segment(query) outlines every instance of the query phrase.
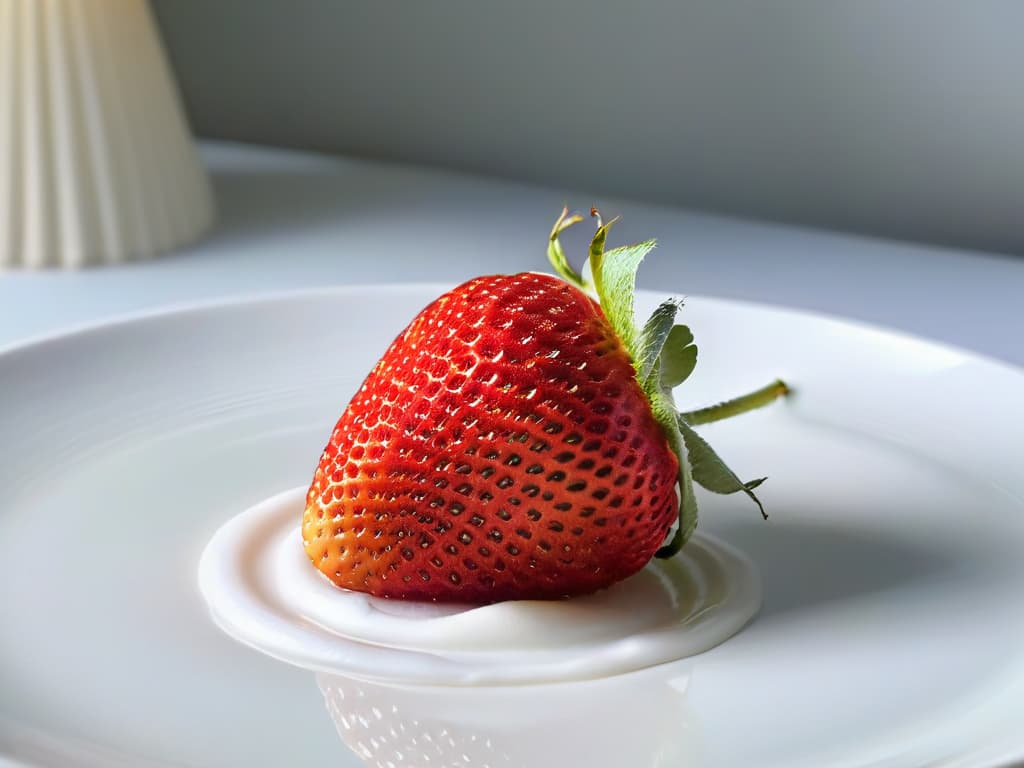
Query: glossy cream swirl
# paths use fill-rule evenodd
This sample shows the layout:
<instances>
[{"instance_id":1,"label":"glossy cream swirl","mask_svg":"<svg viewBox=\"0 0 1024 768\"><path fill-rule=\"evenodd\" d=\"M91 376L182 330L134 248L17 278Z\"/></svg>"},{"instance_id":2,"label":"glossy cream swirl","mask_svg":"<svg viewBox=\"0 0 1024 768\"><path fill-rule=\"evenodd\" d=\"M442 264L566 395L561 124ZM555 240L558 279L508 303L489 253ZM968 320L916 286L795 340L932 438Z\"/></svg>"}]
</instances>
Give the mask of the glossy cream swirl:
<instances>
[{"instance_id":1,"label":"glossy cream swirl","mask_svg":"<svg viewBox=\"0 0 1024 768\"><path fill-rule=\"evenodd\" d=\"M758 612L761 588L752 564L732 547L704 535L696 536L679 555L667 561L654 561L638 574L595 594L563 601L512 601L483 606L446 605L385 600L335 587L312 566L303 550L299 526L306 489L296 488L268 499L231 519L216 533L201 556L199 586L217 623L231 636L274 657L306 668L382 680L451 684L518 683L595 678L635 670L697 654L720 643L740 630Z\"/></svg>"}]
</instances>

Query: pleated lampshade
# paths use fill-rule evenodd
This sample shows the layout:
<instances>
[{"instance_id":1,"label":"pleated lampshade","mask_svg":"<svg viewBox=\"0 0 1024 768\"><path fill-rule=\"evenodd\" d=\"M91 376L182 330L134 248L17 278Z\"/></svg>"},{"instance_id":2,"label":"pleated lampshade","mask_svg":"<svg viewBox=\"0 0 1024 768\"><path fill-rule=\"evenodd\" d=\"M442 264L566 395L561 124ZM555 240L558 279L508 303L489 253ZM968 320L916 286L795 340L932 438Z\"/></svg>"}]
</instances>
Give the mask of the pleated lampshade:
<instances>
[{"instance_id":1,"label":"pleated lampshade","mask_svg":"<svg viewBox=\"0 0 1024 768\"><path fill-rule=\"evenodd\" d=\"M180 99L146 0L0 0L0 267L78 267L152 257L196 239L212 224L214 209L209 183L198 157L181 106Z\"/></svg>"}]
</instances>

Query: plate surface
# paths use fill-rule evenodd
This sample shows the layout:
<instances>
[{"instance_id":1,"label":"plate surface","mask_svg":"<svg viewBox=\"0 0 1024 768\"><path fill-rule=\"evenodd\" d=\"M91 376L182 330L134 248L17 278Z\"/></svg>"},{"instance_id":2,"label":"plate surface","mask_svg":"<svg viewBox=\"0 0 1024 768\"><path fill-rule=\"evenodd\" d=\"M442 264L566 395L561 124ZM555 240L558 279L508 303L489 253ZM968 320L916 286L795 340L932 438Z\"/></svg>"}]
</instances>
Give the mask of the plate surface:
<instances>
[{"instance_id":1,"label":"plate surface","mask_svg":"<svg viewBox=\"0 0 1024 768\"><path fill-rule=\"evenodd\" d=\"M770 475L761 495L772 516L766 524L740 499L702 495L702 529L740 548L756 562L763 578L764 608L752 624L725 644L691 659L608 680L556 686L460 690L382 685L322 677L277 662L228 639L210 622L195 585L198 556L215 529L235 513L278 491L307 483L335 419L387 343L443 285L322 291L187 309L97 327L0 352L0 764L83 766L380 764L474 766L847 766L1005 766L1024 756L1018 713L1024 710L1024 557L1024 373L962 352L862 326L795 312L694 297L683 310L701 348L701 365L676 397L687 408L745 391L782 375L798 390L788 403L705 429L717 448L743 476ZM661 296L643 294L638 313L651 310Z\"/></svg>"}]
</instances>

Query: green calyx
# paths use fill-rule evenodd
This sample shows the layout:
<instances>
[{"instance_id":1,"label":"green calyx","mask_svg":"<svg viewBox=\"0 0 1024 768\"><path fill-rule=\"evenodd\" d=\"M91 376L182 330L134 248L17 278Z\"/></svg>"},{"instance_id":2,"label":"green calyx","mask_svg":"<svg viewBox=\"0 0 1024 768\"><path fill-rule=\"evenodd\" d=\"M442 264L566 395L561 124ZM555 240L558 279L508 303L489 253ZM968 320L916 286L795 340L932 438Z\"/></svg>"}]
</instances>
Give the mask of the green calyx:
<instances>
[{"instance_id":1,"label":"green calyx","mask_svg":"<svg viewBox=\"0 0 1024 768\"><path fill-rule=\"evenodd\" d=\"M667 558L677 553L691 536L697 524L697 506L694 490L695 483L712 492L723 494L742 492L756 504L763 516L768 517L754 491L765 478L743 482L695 430L693 426L720 420L764 406L789 393L789 389L780 379L747 395L694 411L680 412L674 402L673 389L683 383L695 369L698 350L689 327L675 322L684 302L674 298L662 302L642 327L636 325L634 311L636 273L643 259L656 245L654 240L605 250L608 231L617 219L603 223L596 209L590 211L598 226L589 248L589 263L593 287L569 263L559 239L565 229L585 219L564 209L549 237L548 256L556 272L567 281L578 287L595 293L605 315L632 359L638 380L679 464L679 525L672 539L656 553L656 557Z\"/></svg>"}]
</instances>

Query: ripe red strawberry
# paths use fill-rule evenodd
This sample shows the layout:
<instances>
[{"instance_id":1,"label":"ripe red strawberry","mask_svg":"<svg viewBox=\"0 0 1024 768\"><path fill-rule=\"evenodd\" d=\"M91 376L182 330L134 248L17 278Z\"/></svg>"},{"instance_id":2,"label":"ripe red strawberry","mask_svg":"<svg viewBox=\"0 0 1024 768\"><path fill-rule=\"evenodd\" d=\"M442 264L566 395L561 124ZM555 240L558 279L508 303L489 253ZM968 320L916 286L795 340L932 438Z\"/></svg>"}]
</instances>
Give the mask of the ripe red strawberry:
<instances>
[{"instance_id":1,"label":"ripe red strawberry","mask_svg":"<svg viewBox=\"0 0 1024 768\"><path fill-rule=\"evenodd\" d=\"M653 242L603 252L608 225L600 226L589 256L601 305L582 291L583 280L567 263L557 238L560 231L581 218L562 215L552 234L548 255L566 280L538 273L479 277L451 290L422 311L382 356L336 424L309 489L302 529L306 550L313 563L338 586L391 598L481 603L512 599L547 599L586 593L608 586L640 570L662 546L682 512L682 524L668 553L680 547L696 523L691 477L719 492L750 491L758 482L741 484L673 408L670 389L692 371L697 351L685 326L672 326L679 302L666 302L638 335L632 323L632 295L636 267Z\"/></svg>"}]
</instances>

